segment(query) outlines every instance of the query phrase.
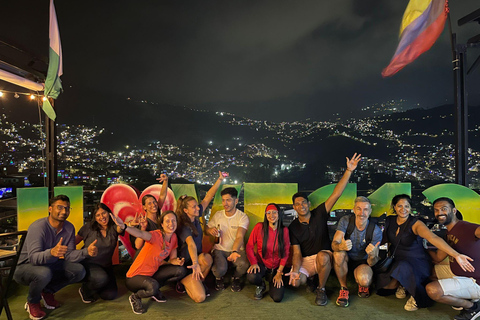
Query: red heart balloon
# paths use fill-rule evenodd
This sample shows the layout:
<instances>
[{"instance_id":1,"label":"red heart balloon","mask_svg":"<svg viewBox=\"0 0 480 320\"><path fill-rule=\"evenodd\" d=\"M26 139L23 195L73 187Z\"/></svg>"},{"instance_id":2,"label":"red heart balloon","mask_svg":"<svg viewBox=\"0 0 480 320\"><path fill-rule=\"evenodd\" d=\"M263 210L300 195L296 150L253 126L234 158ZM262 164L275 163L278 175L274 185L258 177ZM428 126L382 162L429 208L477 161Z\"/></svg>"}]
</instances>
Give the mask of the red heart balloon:
<instances>
[{"instance_id":1,"label":"red heart balloon","mask_svg":"<svg viewBox=\"0 0 480 320\"><path fill-rule=\"evenodd\" d=\"M158 200L162 186L161 184L157 184L149 186L141 193L140 198L138 195L139 192L132 186L124 184L112 184L104 192L101 198L101 202L105 204L125 222L132 221L137 213L143 213L143 208L141 202L141 200L145 195L150 194L154 196L158 202ZM175 210L176 206L176 202L174 194L172 190L168 187L166 198L160 212L163 212L169 210ZM135 254L135 250L130 243L130 238L127 232L125 235L119 237L132 258Z\"/></svg>"}]
</instances>

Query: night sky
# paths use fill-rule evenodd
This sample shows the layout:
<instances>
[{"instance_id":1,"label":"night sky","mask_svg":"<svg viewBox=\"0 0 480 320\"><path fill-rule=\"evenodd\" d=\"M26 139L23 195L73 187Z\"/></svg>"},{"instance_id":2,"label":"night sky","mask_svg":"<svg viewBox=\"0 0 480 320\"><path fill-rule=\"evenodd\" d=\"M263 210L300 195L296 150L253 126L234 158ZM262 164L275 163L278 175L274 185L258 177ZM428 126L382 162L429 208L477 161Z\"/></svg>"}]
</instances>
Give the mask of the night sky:
<instances>
[{"instance_id":1,"label":"night sky","mask_svg":"<svg viewBox=\"0 0 480 320\"><path fill-rule=\"evenodd\" d=\"M261 0L247 1L78 1L56 0L56 5L64 56L64 98L58 101L74 115L82 110L80 96L128 98L213 110L229 111L257 119L282 121L310 118L323 120L331 118L334 112L349 113L373 103L402 98L426 108L453 102L453 75L451 69L452 54L447 26L436 44L416 61L391 78L383 79L380 73L389 62L397 46L399 26L408 0L265 1ZM2 18L0 22L0 40L10 41L41 56L48 55L48 0L15 0L2 2ZM480 24L471 23L458 28L457 20L480 7L479 0L449 0L453 29L460 43L480 33ZM480 104L480 68L468 78L470 104ZM472 49L468 52L470 65L480 52ZM92 98L89 103L95 107L96 99ZM103 104L97 108L114 108Z\"/></svg>"}]
</instances>

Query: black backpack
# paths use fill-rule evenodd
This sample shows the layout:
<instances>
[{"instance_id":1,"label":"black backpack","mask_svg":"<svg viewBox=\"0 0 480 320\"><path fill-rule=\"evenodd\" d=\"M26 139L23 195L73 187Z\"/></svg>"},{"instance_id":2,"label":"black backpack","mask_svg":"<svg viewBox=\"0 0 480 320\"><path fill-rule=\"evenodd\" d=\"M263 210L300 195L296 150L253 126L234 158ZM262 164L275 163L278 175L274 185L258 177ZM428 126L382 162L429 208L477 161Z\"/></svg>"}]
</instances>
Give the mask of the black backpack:
<instances>
[{"instance_id":1,"label":"black backpack","mask_svg":"<svg viewBox=\"0 0 480 320\"><path fill-rule=\"evenodd\" d=\"M365 236L365 241L367 245L372 242L373 238L373 234L375 229L376 224L369 218L369 222L367 228ZM355 228L355 214L352 214L349 219L349 221L347 229L345 235L345 240L349 239Z\"/></svg>"}]
</instances>

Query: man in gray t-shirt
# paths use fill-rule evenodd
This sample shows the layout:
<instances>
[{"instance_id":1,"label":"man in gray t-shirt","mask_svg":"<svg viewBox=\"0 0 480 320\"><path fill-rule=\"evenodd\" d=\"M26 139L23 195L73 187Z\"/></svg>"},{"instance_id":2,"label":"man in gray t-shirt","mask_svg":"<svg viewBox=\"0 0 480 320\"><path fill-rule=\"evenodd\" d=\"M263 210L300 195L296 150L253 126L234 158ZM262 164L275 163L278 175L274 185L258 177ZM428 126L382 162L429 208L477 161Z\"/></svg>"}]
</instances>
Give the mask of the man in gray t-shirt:
<instances>
[{"instance_id":1,"label":"man in gray t-shirt","mask_svg":"<svg viewBox=\"0 0 480 320\"><path fill-rule=\"evenodd\" d=\"M349 269L354 271L354 276L359 288L358 295L365 298L369 296L369 287L372 281L373 273L371 267L379 260L378 255L378 247L382 239L382 231L377 225L368 227L370 223L369 218L372 211L369 199L365 197L356 197L354 207L355 225L350 235L347 234L348 227L351 222L350 216L345 216L340 219L332 243L332 248L334 252L334 268L341 286L340 294L336 302L337 305L345 307L349 306L349 292L347 286L347 274ZM373 231L373 235L366 234ZM370 240L368 244L366 239Z\"/></svg>"}]
</instances>

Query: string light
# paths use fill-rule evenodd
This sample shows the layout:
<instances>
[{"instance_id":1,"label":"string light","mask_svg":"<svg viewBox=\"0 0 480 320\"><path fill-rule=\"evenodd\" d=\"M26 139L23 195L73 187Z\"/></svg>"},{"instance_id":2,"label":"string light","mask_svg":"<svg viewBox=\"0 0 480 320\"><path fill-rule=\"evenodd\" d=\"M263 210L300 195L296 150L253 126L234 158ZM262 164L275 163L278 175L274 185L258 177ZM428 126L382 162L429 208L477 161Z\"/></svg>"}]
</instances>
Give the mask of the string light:
<instances>
[{"instance_id":1,"label":"string light","mask_svg":"<svg viewBox=\"0 0 480 320\"><path fill-rule=\"evenodd\" d=\"M38 98L43 97L43 95L37 93L19 92L3 90L1 90L0 93L0 97L7 97L7 94L12 94L15 99L19 99L21 95L26 96L28 96L32 101Z\"/></svg>"},{"instance_id":2,"label":"string light","mask_svg":"<svg viewBox=\"0 0 480 320\"><path fill-rule=\"evenodd\" d=\"M44 101L46 101L47 99L44 95L42 99Z\"/></svg>"}]
</instances>

